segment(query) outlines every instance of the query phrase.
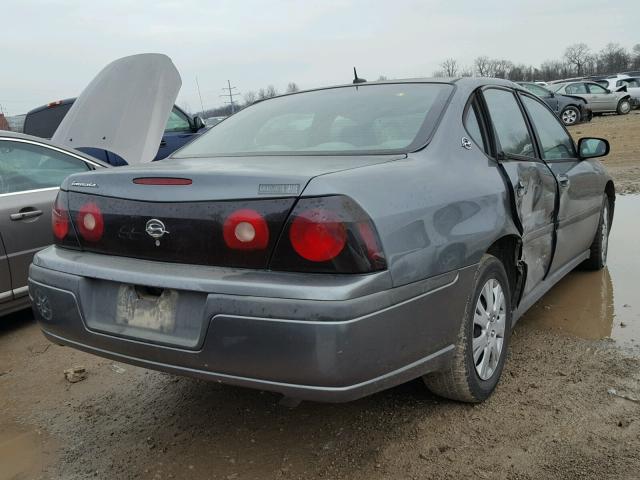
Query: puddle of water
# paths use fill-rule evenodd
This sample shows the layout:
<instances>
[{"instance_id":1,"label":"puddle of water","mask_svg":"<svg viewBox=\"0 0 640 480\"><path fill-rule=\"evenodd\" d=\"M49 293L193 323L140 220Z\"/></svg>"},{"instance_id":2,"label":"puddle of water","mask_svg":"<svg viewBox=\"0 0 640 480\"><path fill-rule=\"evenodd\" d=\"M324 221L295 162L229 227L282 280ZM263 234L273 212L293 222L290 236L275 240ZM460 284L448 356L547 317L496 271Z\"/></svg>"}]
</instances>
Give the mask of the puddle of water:
<instances>
[{"instance_id":1,"label":"puddle of water","mask_svg":"<svg viewBox=\"0 0 640 480\"><path fill-rule=\"evenodd\" d=\"M16 479L39 478L44 473L46 466L51 460L52 454L51 450L55 450L44 434L35 430L29 430L13 424L0 424L0 479Z\"/></svg>"},{"instance_id":2,"label":"puddle of water","mask_svg":"<svg viewBox=\"0 0 640 480\"><path fill-rule=\"evenodd\" d=\"M557 330L588 339L612 338L620 345L628 347L633 346L640 347L640 195L617 196L613 225L610 237L607 267L600 272L575 271L566 276L526 313L522 320L533 326Z\"/></svg>"}]
</instances>

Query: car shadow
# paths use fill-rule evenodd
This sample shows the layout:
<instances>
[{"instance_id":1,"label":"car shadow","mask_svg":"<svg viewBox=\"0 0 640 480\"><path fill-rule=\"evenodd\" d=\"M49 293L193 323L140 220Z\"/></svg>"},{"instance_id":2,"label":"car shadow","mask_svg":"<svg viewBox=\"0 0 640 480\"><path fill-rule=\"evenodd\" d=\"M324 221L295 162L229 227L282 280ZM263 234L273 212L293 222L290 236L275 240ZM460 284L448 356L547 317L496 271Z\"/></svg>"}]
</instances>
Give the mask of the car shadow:
<instances>
[{"instance_id":1,"label":"car shadow","mask_svg":"<svg viewBox=\"0 0 640 480\"><path fill-rule=\"evenodd\" d=\"M31 308L28 308L0 317L0 335L7 334L25 328L35 323L35 320Z\"/></svg>"}]
</instances>

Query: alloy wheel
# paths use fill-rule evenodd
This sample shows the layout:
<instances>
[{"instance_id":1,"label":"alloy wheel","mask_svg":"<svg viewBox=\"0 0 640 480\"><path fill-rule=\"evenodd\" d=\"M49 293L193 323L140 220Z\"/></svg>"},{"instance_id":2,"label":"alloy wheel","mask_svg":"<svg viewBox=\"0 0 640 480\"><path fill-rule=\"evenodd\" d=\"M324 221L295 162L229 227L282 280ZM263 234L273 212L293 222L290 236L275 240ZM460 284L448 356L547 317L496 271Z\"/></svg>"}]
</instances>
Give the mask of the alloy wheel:
<instances>
[{"instance_id":1,"label":"alloy wheel","mask_svg":"<svg viewBox=\"0 0 640 480\"><path fill-rule=\"evenodd\" d=\"M506 324L506 303L502 286L495 278L490 278L483 287L477 300L474 314L472 348L474 366L479 377L483 380L489 380L496 371L502 354Z\"/></svg>"},{"instance_id":2,"label":"alloy wheel","mask_svg":"<svg viewBox=\"0 0 640 480\"><path fill-rule=\"evenodd\" d=\"M571 109L568 109L562 112L562 120L565 125L573 125L577 120L577 114L575 110Z\"/></svg>"}]
</instances>

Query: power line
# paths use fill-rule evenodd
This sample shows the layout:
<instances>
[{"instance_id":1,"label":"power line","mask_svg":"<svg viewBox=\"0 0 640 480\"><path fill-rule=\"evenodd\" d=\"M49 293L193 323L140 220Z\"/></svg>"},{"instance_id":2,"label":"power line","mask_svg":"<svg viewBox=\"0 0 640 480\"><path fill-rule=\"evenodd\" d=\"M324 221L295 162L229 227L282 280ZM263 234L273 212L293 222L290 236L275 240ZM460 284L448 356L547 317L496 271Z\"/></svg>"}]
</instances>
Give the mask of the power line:
<instances>
[{"instance_id":1,"label":"power line","mask_svg":"<svg viewBox=\"0 0 640 480\"><path fill-rule=\"evenodd\" d=\"M235 96L239 96L241 92L234 92L234 91L237 87L234 86L232 87L229 80L228 81L228 86L221 89L228 92L219 96L224 97L228 97L229 101L224 103L232 105L231 106L231 114L235 113L235 104L233 98Z\"/></svg>"},{"instance_id":2,"label":"power line","mask_svg":"<svg viewBox=\"0 0 640 480\"><path fill-rule=\"evenodd\" d=\"M201 113L203 120L204 118L204 108L201 94L198 79L196 75L196 81L198 93L201 105Z\"/></svg>"}]
</instances>

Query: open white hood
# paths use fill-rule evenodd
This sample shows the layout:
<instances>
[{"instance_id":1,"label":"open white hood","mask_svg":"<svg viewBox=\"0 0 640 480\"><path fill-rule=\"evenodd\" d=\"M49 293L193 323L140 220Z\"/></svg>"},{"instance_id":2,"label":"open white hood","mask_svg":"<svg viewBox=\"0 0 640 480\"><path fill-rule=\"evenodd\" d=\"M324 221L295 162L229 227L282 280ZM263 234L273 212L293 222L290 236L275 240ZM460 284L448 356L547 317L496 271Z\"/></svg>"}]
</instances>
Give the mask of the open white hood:
<instances>
[{"instance_id":1,"label":"open white hood","mask_svg":"<svg viewBox=\"0 0 640 480\"><path fill-rule=\"evenodd\" d=\"M151 162L157 153L167 120L177 97L181 84L180 75L169 57L162 54L139 54L118 59L105 67L90 83L76 100L52 137L53 141L72 148L89 147L107 150L120 156L130 164Z\"/></svg>"}]
</instances>

